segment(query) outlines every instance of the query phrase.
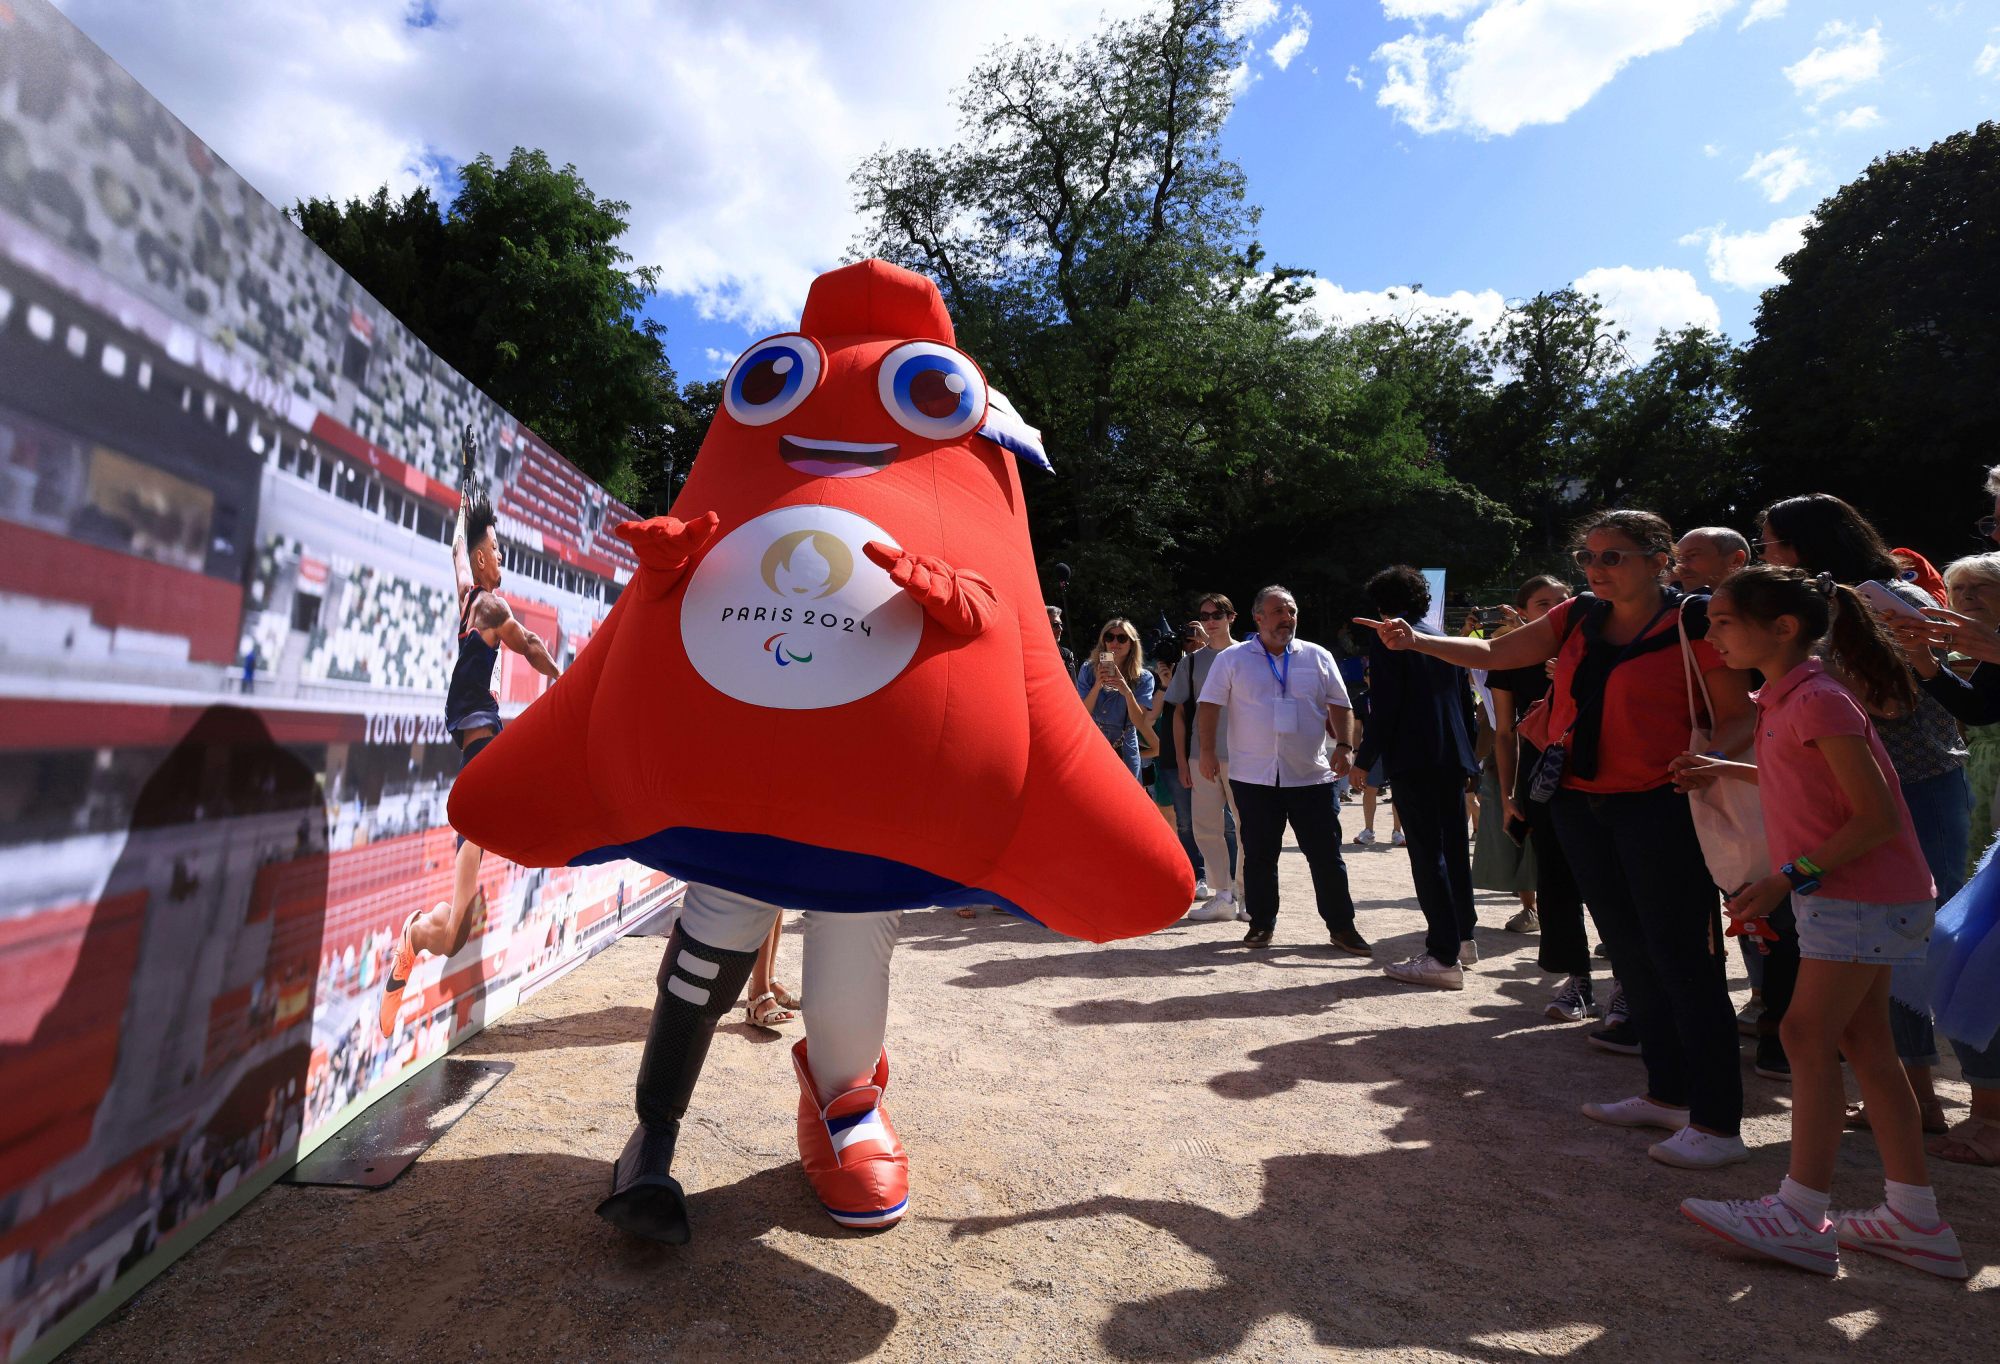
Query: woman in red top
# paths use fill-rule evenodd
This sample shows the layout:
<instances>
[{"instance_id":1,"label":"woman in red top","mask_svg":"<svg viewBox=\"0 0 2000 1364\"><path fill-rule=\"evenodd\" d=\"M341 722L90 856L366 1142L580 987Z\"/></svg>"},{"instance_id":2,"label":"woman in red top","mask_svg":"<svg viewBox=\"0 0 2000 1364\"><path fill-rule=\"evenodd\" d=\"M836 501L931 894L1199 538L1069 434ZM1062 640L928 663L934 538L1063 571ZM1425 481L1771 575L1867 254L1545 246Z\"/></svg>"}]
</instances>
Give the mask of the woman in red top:
<instances>
[{"instance_id":1,"label":"woman in red top","mask_svg":"<svg viewBox=\"0 0 2000 1364\"><path fill-rule=\"evenodd\" d=\"M1666 522L1650 512L1604 511L1586 523L1574 558L1586 574L1590 593L1564 602L1534 623L1493 641L1420 636L1401 623L1364 620L1390 649L1413 648L1470 668L1515 669L1556 657L1549 729L1552 750L1562 749L1560 784L1549 803L1560 842L1618 968L1647 1070L1647 1093L1614 1103L1584 1105L1585 1115L1617 1126L1665 1128L1675 1134L1649 1148L1654 1159L1686 1168L1711 1168L1747 1158L1740 1136L1742 1085L1735 1018L1727 987L1718 894L1703 860L1686 797L1675 792L1669 764L1684 752L1688 707L1676 616L1687 600L1662 582L1675 538ZM1746 675L1728 669L1705 639L1706 612L1691 606L1685 612L1688 633L1715 706L1711 724L1725 753L1747 750L1754 719Z\"/></svg>"}]
</instances>

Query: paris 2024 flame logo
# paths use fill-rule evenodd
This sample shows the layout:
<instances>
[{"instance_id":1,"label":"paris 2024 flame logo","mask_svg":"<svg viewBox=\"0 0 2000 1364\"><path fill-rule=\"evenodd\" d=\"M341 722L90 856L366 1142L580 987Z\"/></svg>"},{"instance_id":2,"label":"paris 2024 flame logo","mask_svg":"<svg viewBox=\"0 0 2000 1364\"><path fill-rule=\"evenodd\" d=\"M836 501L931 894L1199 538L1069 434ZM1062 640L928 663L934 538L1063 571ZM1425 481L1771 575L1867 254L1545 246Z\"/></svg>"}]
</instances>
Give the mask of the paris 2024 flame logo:
<instances>
[{"instance_id":1,"label":"paris 2024 flame logo","mask_svg":"<svg viewBox=\"0 0 2000 1364\"><path fill-rule=\"evenodd\" d=\"M780 508L756 518L722 539L704 556L691 579L682 612L683 639L696 670L719 691L752 704L784 709L812 709L841 704L875 692L899 674L914 654L923 627L921 609L859 550L871 540L891 540L880 527L842 508L808 505Z\"/></svg>"},{"instance_id":2,"label":"paris 2024 flame logo","mask_svg":"<svg viewBox=\"0 0 2000 1364\"><path fill-rule=\"evenodd\" d=\"M760 570L767 586L776 596L822 600L841 590L853 575L854 554L843 541L824 531L798 530L779 537L764 554ZM783 642L788 632L781 631L764 640L763 648L780 667L813 662L814 654L809 650L801 654Z\"/></svg>"}]
</instances>

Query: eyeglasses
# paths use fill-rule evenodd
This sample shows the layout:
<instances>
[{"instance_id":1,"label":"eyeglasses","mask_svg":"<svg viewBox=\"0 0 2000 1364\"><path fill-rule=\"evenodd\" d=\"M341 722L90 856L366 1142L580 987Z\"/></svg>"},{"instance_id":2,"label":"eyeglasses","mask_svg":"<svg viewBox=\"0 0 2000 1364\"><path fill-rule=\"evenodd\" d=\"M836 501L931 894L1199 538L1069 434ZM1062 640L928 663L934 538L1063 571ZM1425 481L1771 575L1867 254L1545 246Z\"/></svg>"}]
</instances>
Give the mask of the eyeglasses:
<instances>
[{"instance_id":1,"label":"eyeglasses","mask_svg":"<svg viewBox=\"0 0 2000 1364\"><path fill-rule=\"evenodd\" d=\"M1221 620L1229 618L1231 613L1218 610L1201 610L1197 612L1199 620Z\"/></svg>"},{"instance_id":2,"label":"eyeglasses","mask_svg":"<svg viewBox=\"0 0 2000 1364\"><path fill-rule=\"evenodd\" d=\"M1789 542L1779 538L1774 537L1770 538L1752 541L1751 545L1754 552L1760 555L1765 554L1771 546L1788 544Z\"/></svg>"},{"instance_id":3,"label":"eyeglasses","mask_svg":"<svg viewBox=\"0 0 2000 1364\"><path fill-rule=\"evenodd\" d=\"M1975 524L1975 529L1981 538L1992 539L1997 525L1995 517L1989 516L1979 519Z\"/></svg>"},{"instance_id":4,"label":"eyeglasses","mask_svg":"<svg viewBox=\"0 0 2000 1364\"><path fill-rule=\"evenodd\" d=\"M1629 558L1642 559L1660 551L1624 550L1614 548L1599 552L1583 549L1573 551L1572 558L1579 567L1587 570L1594 564L1600 564L1608 568L1614 568Z\"/></svg>"}]
</instances>

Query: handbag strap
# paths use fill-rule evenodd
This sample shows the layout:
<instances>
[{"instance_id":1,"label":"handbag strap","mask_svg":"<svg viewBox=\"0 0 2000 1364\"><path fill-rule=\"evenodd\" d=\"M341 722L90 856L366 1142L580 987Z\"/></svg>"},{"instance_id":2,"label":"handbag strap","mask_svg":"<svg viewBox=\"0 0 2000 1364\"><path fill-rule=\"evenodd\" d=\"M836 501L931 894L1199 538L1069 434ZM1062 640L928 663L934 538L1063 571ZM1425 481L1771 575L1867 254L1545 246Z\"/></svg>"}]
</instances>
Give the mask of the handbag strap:
<instances>
[{"instance_id":1,"label":"handbag strap","mask_svg":"<svg viewBox=\"0 0 2000 1364\"><path fill-rule=\"evenodd\" d=\"M1702 709L1708 716L1713 726L1714 709L1703 673L1695 666L1691 640L1686 627L1685 606L1693 598L1683 598L1677 616L1689 714L1691 735L1703 730L1695 705L1695 695L1698 687L1701 697Z\"/></svg>"}]
</instances>

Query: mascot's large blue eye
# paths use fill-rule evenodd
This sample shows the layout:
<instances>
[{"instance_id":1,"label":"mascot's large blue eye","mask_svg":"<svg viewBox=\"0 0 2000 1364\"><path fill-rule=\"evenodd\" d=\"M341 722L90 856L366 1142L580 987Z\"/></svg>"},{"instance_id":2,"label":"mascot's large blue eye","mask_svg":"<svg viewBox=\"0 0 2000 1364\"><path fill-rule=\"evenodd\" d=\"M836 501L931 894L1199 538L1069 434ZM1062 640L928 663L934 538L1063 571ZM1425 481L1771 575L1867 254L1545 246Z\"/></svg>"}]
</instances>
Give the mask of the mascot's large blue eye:
<instances>
[{"instance_id":1,"label":"mascot's large blue eye","mask_svg":"<svg viewBox=\"0 0 2000 1364\"><path fill-rule=\"evenodd\" d=\"M936 440L952 440L975 430L986 417L988 392L982 374L967 356L938 342L910 342L893 349L881 362L877 383L883 407L902 427L916 435Z\"/></svg>"},{"instance_id":2,"label":"mascot's large blue eye","mask_svg":"<svg viewBox=\"0 0 2000 1364\"><path fill-rule=\"evenodd\" d=\"M762 426L778 420L793 412L816 387L823 371L823 358L817 342L801 334L785 334L761 340L738 356L725 381L722 402L731 417L747 426Z\"/></svg>"}]
</instances>

